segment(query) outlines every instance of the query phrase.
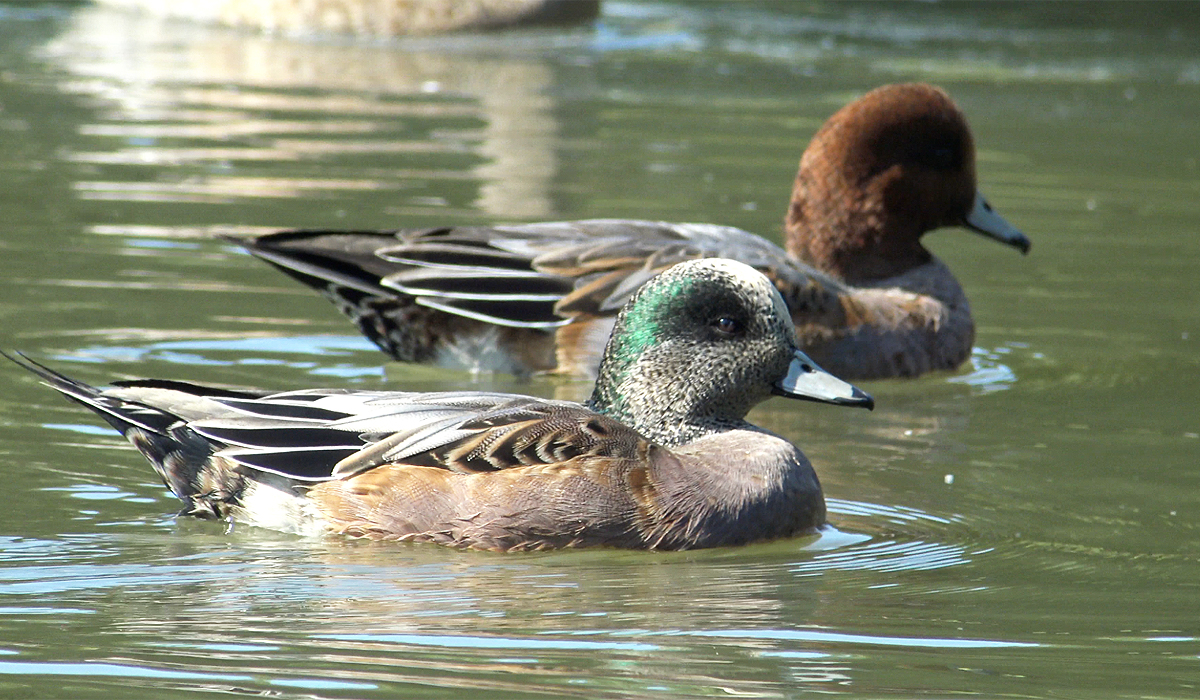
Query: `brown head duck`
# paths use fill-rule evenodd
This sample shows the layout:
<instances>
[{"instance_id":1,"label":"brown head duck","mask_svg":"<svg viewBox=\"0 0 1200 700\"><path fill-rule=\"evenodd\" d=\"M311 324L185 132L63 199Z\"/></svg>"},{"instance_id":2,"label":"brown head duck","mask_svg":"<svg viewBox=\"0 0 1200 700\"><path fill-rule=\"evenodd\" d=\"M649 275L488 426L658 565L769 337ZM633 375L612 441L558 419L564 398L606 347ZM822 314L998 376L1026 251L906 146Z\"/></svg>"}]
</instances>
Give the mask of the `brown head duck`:
<instances>
[{"instance_id":1,"label":"brown head duck","mask_svg":"<svg viewBox=\"0 0 1200 700\"><path fill-rule=\"evenodd\" d=\"M976 189L975 149L966 118L944 91L924 83L879 87L835 113L816 134L803 155L786 218L784 250L755 235L730 227L615 219L373 232L290 231L235 241L259 257L325 294L373 341L395 359L522 374L549 372L594 376L615 315L634 290L648 278L683 260L714 256L740 260L764 272L780 290L791 311L802 349L836 375L852 379L910 376L957 367L970 356L975 328L966 297L951 271L921 244L923 234L945 226L962 226L1027 252L1031 242L996 213Z\"/></svg>"}]
</instances>

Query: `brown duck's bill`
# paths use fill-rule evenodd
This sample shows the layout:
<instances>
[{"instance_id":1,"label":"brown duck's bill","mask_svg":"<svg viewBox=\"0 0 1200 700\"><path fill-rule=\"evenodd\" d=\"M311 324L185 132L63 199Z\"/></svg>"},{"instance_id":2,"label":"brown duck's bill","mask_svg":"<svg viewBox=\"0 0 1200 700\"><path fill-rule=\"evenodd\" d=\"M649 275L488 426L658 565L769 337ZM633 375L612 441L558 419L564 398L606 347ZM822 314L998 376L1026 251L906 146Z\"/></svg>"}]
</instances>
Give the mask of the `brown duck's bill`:
<instances>
[{"instance_id":1,"label":"brown duck's bill","mask_svg":"<svg viewBox=\"0 0 1200 700\"><path fill-rule=\"evenodd\" d=\"M1001 242L1019 249L1024 253L1028 253L1031 247L1031 241L1020 231L1010 224L994 210L982 195L977 192L972 209L967 215L964 221L965 226L977 232Z\"/></svg>"},{"instance_id":2,"label":"brown duck's bill","mask_svg":"<svg viewBox=\"0 0 1200 700\"><path fill-rule=\"evenodd\" d=\"M862 407L872 411L875 402L872 397L851 384L822 369L805 354L797 350L789 366L786 376L775 384L773 393L785 397L829 403L837 405Z\"/></svg>"}]
</instances>

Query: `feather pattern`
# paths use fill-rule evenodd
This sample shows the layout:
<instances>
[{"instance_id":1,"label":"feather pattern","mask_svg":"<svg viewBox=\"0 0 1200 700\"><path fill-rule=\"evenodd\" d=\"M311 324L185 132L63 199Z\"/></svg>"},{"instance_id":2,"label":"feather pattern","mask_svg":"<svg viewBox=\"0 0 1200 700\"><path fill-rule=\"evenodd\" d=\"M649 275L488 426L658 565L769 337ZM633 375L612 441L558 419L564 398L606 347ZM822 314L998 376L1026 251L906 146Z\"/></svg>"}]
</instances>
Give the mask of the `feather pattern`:
<instances>
[{"instance_id":1,"label":"feather pattern","mask_svg":"<svg viewBox=\"0 0 1200 700\"><path fill-rule=\"evenodd\" d=\"M611 318L645 282L673 265L691 259L735 256L767 274L794 308L798 325L828 325L843 322L847 287L827 275L793 260L779 247L739 229L714 225L620 220L588 220L491 227L480 226L385 232L286 232L238 242L333 299L369 336L397 358L421 361L435 356L451 360L484 353L463 349L480 342L471 338L484 332L476 323L504 329L495 339L518 373L552 370L569 371L573 358L554 359L554 331L570 324L611 323ZM603 345L578 349L582 374L593 374ZM608 335L574 332L558 336L559 353L571 354L570 339ZM416 320L415 307L442 314L442 320ZM329 260L329 274L323 274L317 261L324 256Z\"/></svg>"},{"instance_id":2,"label":"feather pattern","mask_svg":"<svg viewBox=\"0 0 1200 700\"><path fill-rule=\"evenodd\" d=\"M414 297L437 296L443 299L477 299L547 301L560 318L581 314L614 314L644 282L667 268L686 260L710 257L734 257L777 278L799 296L806 290L811 298L822 298L827 309L846 288L825 274L791 260L783 250L761 238L735 228L703 224L602 219L568 222L396 232L398 244L379 248L375 255L402 268L381 280L383 285ZM518 325L536 320L525 316L501 317L498 313L496 323ZM481 251L495 251L498 258L481 255ZM423 266L430 268L418 271L404 266ZM491 293L487 290L498 287L506 291ZM445 245L448 236L456 245Z\"/></svg>"}]
</instances>

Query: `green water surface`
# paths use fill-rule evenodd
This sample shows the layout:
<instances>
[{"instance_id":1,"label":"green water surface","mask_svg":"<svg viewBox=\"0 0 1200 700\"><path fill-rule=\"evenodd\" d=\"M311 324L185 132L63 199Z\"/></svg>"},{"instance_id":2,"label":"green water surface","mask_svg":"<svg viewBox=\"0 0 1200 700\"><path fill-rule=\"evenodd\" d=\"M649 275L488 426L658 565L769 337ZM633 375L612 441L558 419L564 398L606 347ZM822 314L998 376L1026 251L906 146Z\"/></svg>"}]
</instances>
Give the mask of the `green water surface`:
<instances>
[{"instance_id":1,"label":"green water surface","mask_svg":"<svg viewBox=\"0 0 1200 700\"><path fill-rule=\"evenodd\" d=\"M1027 257L963 230L939 231L925 239L966 287L979 327L973 361L957 373L863 384L879 403L873 414L773 399L753 419L801 444L822 477L836 529L818 538L677 555L600 551L500 556L405 544L306 539L185 519L143 459L114 434L16 368L0 369L0 698L154 698L211 695L292 698L648 698L777 697L1200 698L1200 6L1187 3L892 3L611 1L594 26L374 43L286 39L157 21L82 4L0 2L0 347L20 349L90 383L141 375L261 387L492 388L566 397L586 396L587 385L389 365L328 303L211 235L292 227L400 227L608 216L729 223L776 239L801 149L822 121L845 102L882 83L924 79L947 88L975 127L981 191L1035 242Z\"/></svg>"}]
</instances>

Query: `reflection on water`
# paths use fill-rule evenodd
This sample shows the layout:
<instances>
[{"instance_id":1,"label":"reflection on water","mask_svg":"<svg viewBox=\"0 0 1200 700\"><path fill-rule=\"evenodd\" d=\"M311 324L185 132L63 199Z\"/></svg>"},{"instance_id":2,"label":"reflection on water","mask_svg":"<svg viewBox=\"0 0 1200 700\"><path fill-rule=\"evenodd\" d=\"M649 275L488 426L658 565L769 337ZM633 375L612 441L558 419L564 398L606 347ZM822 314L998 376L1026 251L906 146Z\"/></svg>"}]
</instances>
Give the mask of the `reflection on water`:
<instances>
[{"instance_id":1,"label":"reflection on water","mask_svg":"<svg viewBox=\"0 0 1200 700\"><path fill-rule=\"evenodd\" d=\"M1028 343L1012 343L989 350L977 347L973 349L970 365L972 371L967 374L951 377L948 381L972 386L985 393L1011 388L1017 377L1010 367L1001 360L1015 349L1029 349Z\"/></svg>"},{"instance_id":2,"label":"reflection on water","mask_svg":"<svg viewBox=\"0 0 1200 700\"><path fill-rule=\"evenodd\" d=\"M242 0L213 0L203 3L174 0L99 0L113 6L205 23L219 23L240 28L303 36L326 33L351 35L364 38L488 29L513 28L526 24L579 22L593 19L599 10L599 0L456 0L452 3L426 0L399 2L392 0L327 0L301 3L277 2L246 2Z\"/></svg>"},{"instance_id":3,"label":"reflection on water","mask_svg":"<svg viewBox=\"0 0 1200 700\"><path fill-rule=\"evenodd\" d=\"M253 338L240 333L235 338L213 333L196 333L194 338L179 341L177 333L171 333L171 339L134 346L102 345L81 347L69 356L59 356L55 359L74 361L142 363L150 360L172 364L192 366L237 364L250 365L281 365L309 371L313 376L380 376L380 368L352 367L333 363L333 357L352 357L356 351L368 351L374 348L367 340L353 337L305 336L279 336L272 333ZM131 338L121 338L117 332L107 331L103 335L107 344L135 338L149 340L140 332L131 332Z\"/></svg>"},{"instance_id":4,"label":"reflection on water","mask_svg":"<svg viewBox=\"0 0 1200 700\"><path fill-rule=\"evenodd\" d=\"M74 13L70 29L43 50L72 76L63 89L105 103L104 123L83 125L80 131L98 150L74 150L66 157L77 163L114 166L201 166L209 170L180 182L109 180L80 181L75 186L81 198L102 200L210 203L245 197L296 198L332 191L403 190L403 180L425 179L436 192L439 181L469 179L481 182L474 207L487 214L511 218L545 218L552 211L545 189L556 173L555 141L558 129L548 94L553 79L546 64L524 58L435 51L400 51L392 47L335 42L299 42L213 30L95 6ZM260 178L220 172L221 166L257 162L372 160L383 154L421 154L428 160L477 161L473 168L357 168L374 176L290 178L274 174ZM411 213L451 204L441 198L396 193L396 213Z\"/></svg>"},{"instance_id":5,"label":"reflection on water","mask_svg":"<svg viewBox=\"0 0 1200 700\"><path fill-rule=\"evenodd\" d=\"M46 658L22 650L0 663L0 673L33 676L80 676L231 681L261 688L317 678L365 685L427 683L435 673L438 686L517 692L523 682L511 673L531 674L546 687L582 685L581 697L597 686L638 689L646 677L657 677L663 688L641 688L668 697L682 686L691 694L720 679L728 688L774 695L771 667L752 666L730 673L728 660L783 659L811 683L845 682L855 676L850 661L873 647L981 649L1031 646L1000 639L899 636L825 627L819 574L872 566L887 556L860 537L843 537L844 546L809 553L795 543L776 543L743 550L668 556L640 553L585 552L516 557L445 551L435 547L347 541L303 542L257 531L219 537L219 525L189 522L176 531L65 541L12 540L0 543L0 559L68 552L75 564L8 570L0 580L0 595L45 595L73 603L71 616L43 606L0 610L9 619L35 625L45 616L68 621L79 615L119 615L120 631L110 642L120 657ZM286 627L260 621L287 616ZM125 561L106 562L104 555L119 552ZM159 637L165 629L180 630L165 641Z\"/></svg>"}]
</instances>

